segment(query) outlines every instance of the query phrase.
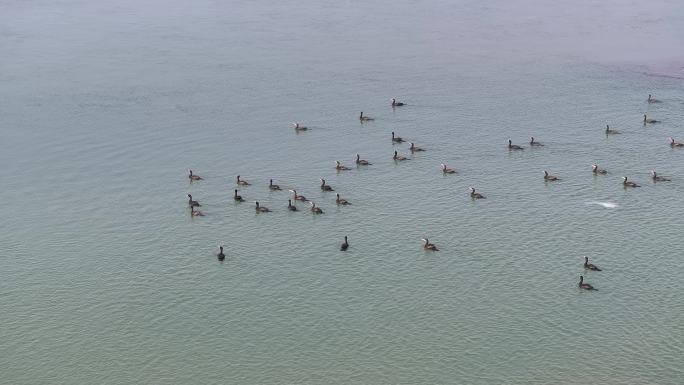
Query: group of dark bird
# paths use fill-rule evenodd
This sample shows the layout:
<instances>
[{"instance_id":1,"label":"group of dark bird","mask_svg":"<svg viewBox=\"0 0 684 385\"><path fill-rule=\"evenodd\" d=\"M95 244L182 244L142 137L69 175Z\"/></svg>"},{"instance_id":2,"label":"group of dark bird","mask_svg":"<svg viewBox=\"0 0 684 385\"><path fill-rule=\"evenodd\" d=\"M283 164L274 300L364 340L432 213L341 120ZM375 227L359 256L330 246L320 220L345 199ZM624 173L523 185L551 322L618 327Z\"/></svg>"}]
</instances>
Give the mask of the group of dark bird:
<instances>
[{"instance_id":1,"label":"group of dark bird","mask_svg":"<svg viewBox=\"0 0 684 385\"><path fill-rule=\"evenodd\" d=\"M659 175L655 170L651 170L650 174L653 182L663 182L672 181L668 177ZM580 275L578 286L581 289L592 291L598 290L590 284L584 282L584 276ZM584 270L595 271L602 271L599 267L589 262L588 257L584 256ZM622 183L625 189L642 187L638 184L628 180L627 176L624 175ZM596 175L604 175L608 174L608 171L599 167L595 163L592 167L592 172ZM659 120L649 118L646 113L643 116L643 126L660 123ZM620 134L620 132L612 128L607 123L605 131L605 136ZM677 148L684 147L684 144L676 141L671 137L669 138L669 144L671 148ZM649 94L647 100L648 104L658 103L662 102ZM556 178L554 180L558 180L555 176L550 176L545 170L545 180L549 180L548 177Z\"/></svg>"},{"instance_id":2,"label":"group of dark bird","mask_svg":"<svg viewBox=\"0 0 684 385\"><path fill-rule=\"evenodd\" d=\"M324 214L323 210L310 200L293 189L289 189L294 195L288 200L287 211L299 211L292 201L308 202L310 211L314 214ZM205 215L198 209L201 205L191 194L187 194L192 217L200 217ZM423 248L428 251L439 251L438 247L427 238L422 238ZM660 182L671 181L668 177L660 175L653 169L651 175L652 182ZM589 262L589 258L584 256L584 270L593 271L602 271L597 266ZM641 187L637 183L630 181L627 176L623 176L622 181L623 188L634 188ZM544 182L552 182L561 180L558 176L550 174L548 170L544 170ZM586 290L598 290L590 284L584 282L584 276L580 275L579 288ZM335 192L334 188L327 184L325 179L320 178L320 189L325 192ZM508 143L508 151L523 151L525 147L515 144L509 138ZM257 214L271 212L269 208L263 206L255 200L255 210ZM355 162L357 166L369 166L373 164L356 154ZM472 187L468 189L473 200L487 198ZM595 175L607 175L608 171L594 164L591 171ZM458 173L455 169L449 167L445 164L441 164L441 170L444 175ZM393 157L394 162L401 162L411 159L400 154L395 149ZM352 205L349 201L340 197L340 193L336 193L336 204L341 206ZM241 187L251 186L249 182L238 175L236 179L236 186ZM404 139L391 132L391 144L405 143ZM423 148L417 147L413 142L409 142L409 152L413 153L425 151ZM670 147L675 148L684 147L684 143L678 142L670 136L669 141ZM643 125L660 123L660 121L650 118L644 113ZM545 145L531 137L529 143L530 148L542 147ZM344 242L340 244L340 251L346 251L350 247L347 236L344 236ZM274 183L271 178L268 187L270 191L282 191L280 186ZM308 131L308 127L300 123L292 123L296 131ZM204 179L190 170L188 177L191 182ZM404 106L407 104L393 98L390 103L392 108ZM239 194L238 189L234 189L233 199L237 202L244 202L243 197ZM369 122L375 119L365 115L362 111L359 116L360 122ZM606 125L605 134L610 135L620 134L620 132ZM335 161L337 171L351 170L339 161ZM223 261L225 257L223 246L221 246L217 257L219 261ZM650 93L646 102L650 103L660 103L660 100L653 98Z\"/></svg>"}]
</instances>

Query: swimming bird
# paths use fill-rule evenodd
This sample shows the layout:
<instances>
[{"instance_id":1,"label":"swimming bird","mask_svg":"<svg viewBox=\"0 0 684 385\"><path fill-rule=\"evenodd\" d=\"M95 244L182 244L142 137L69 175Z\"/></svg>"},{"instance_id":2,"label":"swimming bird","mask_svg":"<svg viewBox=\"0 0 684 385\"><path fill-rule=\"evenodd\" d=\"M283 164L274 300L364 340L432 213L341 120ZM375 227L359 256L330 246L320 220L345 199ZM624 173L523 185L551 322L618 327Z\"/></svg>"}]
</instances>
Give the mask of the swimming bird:
<instances>
[{"instance_id":1,"label":"swimming bird","mask_svg":"<svg viewBox=\"0 0 684 385\"><path fill-rule=\"evenodd\" d=\"M457 172L453 169L447 167L447 165L442 163L441 165L442 171L445 174L453 174Z\"/></svg>"},{"instance_id":2,"label":"swimming bird","mask_svg":"<svg viewBox=\"0 0 684 385\"><path fill-rule=\"evenodd\" d=\"M255 204L256 204L255 209L257 213L269 212L271 211L267 208L262 206L261 207L258 201L256 201Z\"/></svg>"},{"instance_id":3,"label":"swimming bird","mask_svg":"<svg viewBox=\"0 0 684 385\"><path fill-rule=\"evenodd\" d=\"M592 167L592 172L595 174L607 174L607 171L604 169L599 168L597 164L593 164Z\"/></svg>"},{"instance_id":4,"label":"swimming bird","mask_svg":"<svg viewBox=\"0 0 684 385\"><path fill-rule=\"evenodd\" d=\"M340 198L340 196L338 192L336 195L336 201L337 205L351 205L351 203L344 199Z\"/></svg>"},{"instance_id":5,"label":"swimming bird","mask_svg":"<svg viewBox=\"0 0 684 385\"><path fill-rule=\"evenodd\" d=\"M678 147L684 147L684 144L680 142L676 142L672 137L669 138L670 142L670 146L673 148Z\"/></svg>"},{"instance_id":6,"label":"swimming bird","mask_svg":"<svg viewBox=\"0 0 684 385\"><path fill-rule=\"evenodd\" d=\"M538 142L535 141L534 137L531 137L530 144L530 145L534 147L535 146L539 146L537 147L545 146L542 143Z\"/></svg>"},{"instance_id":7,"label":"swimming bird","mask_svg":"<svg viewBox=\"0 0 684 385\"><path fill-rule=\"evenodd\" d=\"M310 200L311 210L314 214L323 214L323 210L316 206L314 202Z\"/></svg>"},{"instance_id":8,"label":"swimming bird","mask_svg":"<svg viewBox=\"0 0 684 385\"><path fill-rule=\"evenodd\" d=\"M234 191L234 200L240 202L244 201L243 200L242 196L238 194L238 190L236 188Z\"/></svg>"},{"instance_id":9,"label":"swimming bird","mask_svg":"<svg viewBox=\"0 0 684 385\"><path fill-rule=\"evenodd\" d=\"M548 171L544 171L544 180L547 181L557 181L561 179L557 177L557 176L549 174Z\"/></svg>"},{"instance_id":10,"label":"swimming bird","mask_svg":"<svg viewBox=\"0 0 684 385\"><path fill-rule=\"evenodd\" d=\"M648 103L660 103L661 101L657 99L653 98L651 94L649 94L648 99L647 98Z\"/></svg>"},{"instance_id":11,"label":"swimming bird","mask_svg":"<svg viewBox=\"0 0 684 385\"><path fill-rule=\"evenodd\" d=\"M348 249L349 245L348 240L346 235L344 238L344 243L341 244L340 249L342 251L346 251Z\"/></svg>"},{"instance_id":12,"label":"swimming bird","mask_svg":"<svg viewBox=\"0 0 684 385\"><path fill-rule=\"evenodd\" d=\"M595 271L603 271L595 265L590 263L589 264L589 260L587 256L584 257L585 260L584 265L584 269Z\"/></svg>"},{"instance_id":13,"label":"swimming bird","mask_svg":"<svg viewBox=\"0 0 684 385\"><path fill-rule=\"evenodd\" d=\"M350 168L345 166L341 164L341 162L336 160L336 170L341 171L346 170L350 170Z\"/></svg>"},{"instance_id":14,"label":"swimming bird","mask_svg":"<svg viewBox=\"0 0 684 385\"><path fill-rule=\"evenodd\" d=\"M403 156L398 155L397 151L395 151L394 154L393 159L396 161L404 161L409 159Z\"/></svg>"},{"instance_id":15,"label":"swimming bird","mask_svg":"<svg viewBox=\"0 0 684 385\"><path fill-rule=\"evenodd\" d=\"M242 180L239 174L237 177L237 184L243 186L247 186L251 184L248 181L244 180Z\"/></svg>"},{"instance_id":16,"label":"swimming bird","mask_svg":"<svg viewBox=\"0 0 684 385\"><path fill-rule=\"evenodd\" d=\"M204 179L200 176L195 174L194 175L192 170L189 170L189 176L188 176L191 181L203 180Z\"/></svg>"},{"instance_id":17,"label":"swimming bird","mask_svg":"<svg viewBox=\"0 0 684 385\"><path fill-rule=\"evenodd\" d=\"M334 190L331 186L327 185L326 186L326 181L322 178L320 178L321 183L320 187L322 191L334 191Z\"/></svg>"},{"instance_id":18,"label":"swimming bird","mask_svg":"<svg viewBox=\"0 0 684 385\"><path fill-rule=\"evenodd\" d=\"M308 201L308 200L305 196L297 194L296 190L288 190L294 194L294 195L292 199L298 201Z\"/></svg>"},{"instance_id":19,"label":"swimming bird","mask_svg":"<svg viewBox=\"0 0 684 385\"><path fill-rule=\"evenodd\" d=\"M666 177L657 175L656 171L654 170L651 171L652 178L654 182L663 181L670 181L672 180Z\"/></svg>"},{"instance_id":20,"label":"swimming bird","mask_svg":"<svg viewBox=\"0 0 684 385\"><path fill-rule=\"evenodd\" d=\"M583 276L580 276L580 280L578 286L580 289L591 290L599 290L597 289L596 289L591 285L582 281L584 280Z\"/></svg>"},{"instance_id":21,"label":"swimming bird","mask_svg":"<svg viewBox=\"0 0 684 385\"><path fill-rule=\"evenodd\" d=\"M524 150L524 148L518 145L513 145L511 140L509 138L508 145L509 150Z\"/></svg>"},{"instance_id":22,"label":"swimming bird","mask_svg":"<svg viewBox=\"0 0 684 385\"><path fill-rule=\"evenodd\" d=\"M365 116L364 117L363 112L361 112L359 118L361 122L367 121L371 121L375 119L367 116Z\"/></svg>"},{"instance_id":23,"label":"swimming bird","mask_svg":"<svg viewBox=\"0 0 684 385\"><path fill-rule=\"evenodd\" d=\"M425 151L425 150L419 147L415 146L416 145L412 142L410 142L410 148L409 148L412 153L416 152Z\"/></svg>"},{"instance_id":24,"label":"swimming bird","mask_svg":"<svg viewBox=\"0 0 684 385\"><path fill-rule=\"evenodd\" d=\"M309 128L299 123L295 122L292 123L295 129L295 130L300 131L305 131Z\"/></svg>"},{"instance_id":25,"label":"swimming bird","mask_svg":"<svg viewBox=\"0 0 684 385\"><path fill-rule=\"evenodd\" d=\"M223 261L225 259L225 255L223 251L223 246L220 246L220 250L218 254L217 252L217 257L219 261Z\"/></svg>"},{"instance_id":26,"label":"swimming bird","mask_svg":"<svg viewBox=\"0 0 684 385\"><path fill-rule=\"evenodd\" d=\"M477 193L474 187L470 187L470 194L471 198L476 199L484 199L487 198L483 195L479 193Z\"/></svg>"},{"instance_id":27,"label":"swimming bird","mask_svg":"<svg viewBox=\"0 0 684 385\"><path fill-rule=\"evenodd\" d=\"M616 130L610 128L608 124L607 123L605 133L606 135L615 134L619 134L620 132Z\"/></svg>"},{"instance_id":28,"label":"swimming bird","mask_svg":"<svg viewBox=\"0 0 684 385\"><path fill-rule=\"evenodd\" d=\"M360 159L360 156L357 152L356 157L356 161L355 161L357 165L370 165L373 164L368 161L363 159Z\"/></svg>"},{"instance_id":29,"label":"swimming bird","mask_svg":"<svg viewBox=\"0 0 684 385\"><path fill-rule=\"evenodd\" d=\"M273 184L273 180L271 178L269 184L269 189L272 191L277 191L281 190L280 186L276 184Z\"/></svg>"},{"instance_id":30,"label":"swimming bird","mask_svg":"<svg viewBox=\"0 0 684 385\"><path fill-rule=\"evenodd\" d=\"M193 217L204 216L204 215L201 211L197 210L196 210L194 206L191 206L191 216Z\"/></svg>"},{"instance_id":31,"label":"swimming bird","mask_svg":"<svg viewBox=\"0 0 684 385\"><path fill-rule=\"evenodd\" d=\"M430 241L426 238L424 238L420 239L424 242L423 248L426 250L433 251L439 251L435 244L428 242Z\"/></svg>"},{"instance_id":32,"label":"swimming bird","mask_svg":"<svg viewBox=\"0 0 684 385\"><path fill-rule=\"evenodd\" d=\"M404 106L405 104L406 103L396 101L395 97L394 99L393 97L391 100L391 106L393 107L400 106Z\"/></svg>"},{"instance_id":33,"label":"swimming bird","mask_svg":"<svg viewBox=\"0 0 684 385\"><path fill-rule=\"evenodd\" d=\"M288 210L293 211L297 211L297 207L293 205L292 206L292 201L290 200L288 200L288 207L287 205Z\"/></svg>"},{"instance_id":34,"label":"swimming bird","mask_svg":"<svg viewBox=\"0 0 684 385\"><path fill-rule=\"evenodd\" d=\"M395 132L392 132L392 142L395 143L399 143L404 142L403 138L396 136L395 137Z\"/></svg>"},{"instance_id":35,"label":"swimming bird","mask_svg":"<svg viewBox=\"0 0 684 385\"><path fill-rule=\"evenodd\" d=\"M192 195L191 194L187 194L187 195L189 198L189 199L188 203L190 207L199 207L201 206L199 202L192 199Z\"/></svg>"},{"instance_id":36,"label":"swimming bird","mask_svg":"<svg viewBox=\"0 0 684 385\"><path fill-rule=\"evenodd\" d=\"M647 116L648 115L644 114L644 119L643 121L644 125L647 124L659 123L660 121L653 119L647 118Z\"/></svg>"},{"instance_id":37,"label":"swimming bird","mask_svg":"<svg viewBox=\"0 0 684 385\"><path fill-rule=\"evenodd\" d=\"M627 180L629 179L625 176L623 178L623 185L625 188L629 187L633 188L637 187L641 187L641 186L633 182Z\"/></svg>"}]
</instances>

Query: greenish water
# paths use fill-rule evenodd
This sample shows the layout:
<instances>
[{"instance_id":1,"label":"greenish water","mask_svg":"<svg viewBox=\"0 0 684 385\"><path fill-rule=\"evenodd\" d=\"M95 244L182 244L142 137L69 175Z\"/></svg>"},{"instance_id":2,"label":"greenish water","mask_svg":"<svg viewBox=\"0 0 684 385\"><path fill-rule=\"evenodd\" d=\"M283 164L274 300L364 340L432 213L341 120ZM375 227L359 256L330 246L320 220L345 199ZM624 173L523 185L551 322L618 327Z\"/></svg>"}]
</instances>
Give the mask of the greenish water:
<instances>
[{"instance_id":1,"label":"greenish water","mask_svg":"<svg viewBox=\"0 0 684 385\"><path fill-rule=\"evenodd\" d=\"M677 2L577 4L553 7L542 2L333 2L119 2L24 2L0 0L0 194L6 208L0 231L0 384L274 384L383 383L468 384L684 384L684 268L679 244L683 227L684 151L668 147L668 136L683 141L684 95L681 78L656 75L651 68L674 68L684 13ZM288 191L270 192L267 186L269 178L314 200L326 213L287 212ZM337 208L333 194L319 191L321 176L353 205ZM356 152L374 165L336 173L335 159L351 167ZM428 151L411 155L406 144L392 145L391 131ZM245 203L231 200L238 173L253 184L239 189ZM200 201L205 217L190 217L186 193ZM600 291L587 293L576 288L580 273ZM584 254L605 271L585 273L581 266ZM425 252L420 245L424 236L439 246L439 253ZM651 183L651 169L672 177L672 182ZM488 199L471 201L468 186L476 186ZM640 189L623 189L622 175L642 185ZM191 184L186 177L189 167L206 179ZM312 129L298 134L289 123L300 120ZM527 149L512 153L505 147L509 138ZM593 162L610 171L606 176L592 176ZM219 245L225 245L227 258L221 264L215 257ZM643 112L663 122L644 127ZM544 169L563 180L545 184ZM255 215L254 200L273 212ZM527 147L530 135L546 145L540 148ZM338 251L344 234L349 236L350 250ZM394 149L412 160L393 163ZM444 177L440 162L459 171ZM409 104L392 110L392 96ZM605 124L622 132L606 138ZM376 120L360 124L360 110ZM663 103L645 103L650 92Z\"/></svg>"}]
</instances>

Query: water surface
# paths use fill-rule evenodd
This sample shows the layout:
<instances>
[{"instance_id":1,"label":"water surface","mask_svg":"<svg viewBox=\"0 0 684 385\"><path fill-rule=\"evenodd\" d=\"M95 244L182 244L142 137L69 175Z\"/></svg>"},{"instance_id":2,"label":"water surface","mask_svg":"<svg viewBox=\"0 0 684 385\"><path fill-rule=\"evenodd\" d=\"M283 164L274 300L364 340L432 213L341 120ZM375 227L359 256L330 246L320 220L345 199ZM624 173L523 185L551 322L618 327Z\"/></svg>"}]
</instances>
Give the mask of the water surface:
<instances>
[{"instance_id":1,"label":"water surface","mask_svg":"<svg viewBox=\"0 0 684 385\"><path fill-rule=\"evenodd\" d=\"M0 1L0 162L4 167L0 197L7 206L0 234L0 363L3 383L48 384L326 383L611 384L682 384L684 287L680 251L684 152L668 147L669 135L684 141L682 80L652 69L675 65L684 30L679 1L548 4L540 1L450 2L170 2ZM269 192L270 180L314 199L326 214L286 211L288 192ZM585 274L599 292L580 292L576 287L584 254L605 271ZM546 146L511 154L506 148L507 139L525 145L531 135ZM332 194L319 191L321 176L353 205L337 208ZM336 173L334 159L351 166L356 152L374 165ZM239 191L248 202L236 204L231 198L238 173L253 184ZM411 156L406 145L391 144L390 131L428 150ZM186 193L201 201L205 218L190 218ZM423 252L420 239L427 236L442 249L437 253ZM648 176L653 168L674 180L653 185ZM488 199L472 202L467 187L476 186ZM623 174L643 186L637 190L622 189ZM186 174L189 167L206 179L190 185ZM312 129L298 135L289 124L302 121ZM558 183L544 183L543 169L562 177ZM412 159L396 165L391 159L394 149ZM590 174L593 162L610 171L605 177ZM459 174L442 176L440 162L456 168ZM215 257L219 244L226 247L227 259L220 264ZM388 105L391 96L410 104L394 110ZM663 121L644 128L642 113ZM254 200L274 212L256 216ZM337 251L344 235L349 235L350 251ZM623 133L606 138L605 123ZM376 120L361 125L360 110ZM649 92L664 102L647 105Z\"/></svg>"}]
</instances>

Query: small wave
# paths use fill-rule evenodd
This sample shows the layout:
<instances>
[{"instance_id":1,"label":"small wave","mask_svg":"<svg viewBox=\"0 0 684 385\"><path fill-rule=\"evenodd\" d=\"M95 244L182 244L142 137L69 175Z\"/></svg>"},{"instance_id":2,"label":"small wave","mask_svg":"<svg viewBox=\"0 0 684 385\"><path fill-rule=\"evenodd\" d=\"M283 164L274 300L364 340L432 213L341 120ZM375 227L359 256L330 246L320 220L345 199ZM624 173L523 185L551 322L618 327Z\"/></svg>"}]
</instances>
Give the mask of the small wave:
<instances>
[{"instance_id":1,"label":"small wave","mask_svg":"<svg viewBox=\"0 0 684 385\"><path fill-rule=\"evenodd\" d=\"M615 208L620 207L615 203L611 202L607 202L591 201L593 202L588 202L585 204L590 205L599 205L605 208Z\"/></svg>"}]
</instances>

